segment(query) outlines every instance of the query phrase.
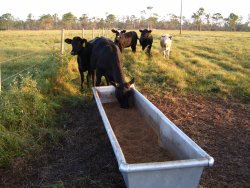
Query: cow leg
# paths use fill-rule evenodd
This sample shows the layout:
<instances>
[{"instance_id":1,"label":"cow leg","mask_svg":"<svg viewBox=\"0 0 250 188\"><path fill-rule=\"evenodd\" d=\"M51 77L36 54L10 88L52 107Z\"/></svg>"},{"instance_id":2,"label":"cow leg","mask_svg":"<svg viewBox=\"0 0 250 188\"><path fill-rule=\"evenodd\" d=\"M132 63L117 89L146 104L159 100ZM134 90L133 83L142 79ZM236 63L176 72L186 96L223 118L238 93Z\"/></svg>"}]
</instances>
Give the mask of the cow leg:
<instances>
[{"instance_id":1,"label":"cow leg","mask_svg":"<svg viewBox=\"0 0 250 188\"><path fill-rule=\"evenodd\" d=\"M131 46L132 52L135 53L136 51L136 44L135 46Z\"/></svg>"},{"instance_id":2,"label":"cow leg","mask_svg":"<svg viewBox=\"0 0 250 188\"><path fill-rule=\"evenodd\" d=\"M167 51L163 50L164 59L166 59L166 52Z\"/></svg>"},{"instance_id":3,"label":"cow leg","mask_svg":"<svg viewBox=\"0 0 250 188\"><path fill-rule=\"evenodd\" d=\"M90 87L89 83L90 77L91 76L90 72L88 72L86 77L87 81L87 86Z\"/></svg>"},{"instance_id":4,"label":"cow leg","mask_svg":"<svg viewBox=\"0 0 250 188\"><path fill-rule=\"evenodd\" d=\"M167 58L169 59L170 54L170 50L168 50L167 53Z\"/></svg>"},{"instance_id":5,"label":"cow leg","mask_svg":"<svg viewBox=\"0 0 250 188\"><path fill-rule=\"evenodd\" d=\"M95 86L96 78L96 70L94 70L91 72L92 78L92 86L94 87Z\"/></svg>"},{"instance_id":6,"label":"cow leg","mask_svg":"<svg viewBox=\"0 0 250 188\"><path fill-rule=\"evenodd\" d=\"M108 76L108 78L109 82L114 81L113 77L112 76Z\"/></svg>"},{"instance_id":7,"label":"cow leg","mask_svg":"<svg viewBox=\"0 0 250 188\"><path fill-rule=\"evenodd\" d=\"M81 82L81 89L83 90L84 79L84 75L83 71L78 71L80 72Z\"/></svg>"},{"instance_id":8,"label":"cow leg","mask_svg":"<svg viewBox=\"0 0 250 188\"><path fill-rule=\"evenodd\" d=\"M109 85L109 79L107 75L105 73L104 76L106 80L107 85Z\"/></svg>"},{"instance_id":9,"label":"cow leg","mask_svg":"<svg viewBox=\"0 0 250 188\"><path fill-rule=\"evenodd\" d=\"M146 52L148 55L152 55L150 54L151 48L152 46L150 44L147 48Z\"/></svg>"},{"instance_id":10,"label":"cow leg","mask_svg":"<svg viewBox=\"0 0 250 188\"><path fill-rule=\"evenodd\" d=\"M163 55L164 59L165 57L165 51L164 47L161 46L162 51Z\"/></svg>"},{"instance_id":11,"label":"cow leg","mask_svg":"<svg viewBox=\"0 0 250 188\"><path fill-rule=\"evenodd\" d=\"M96 86L100 86L101 81L102 73L100 70L96 70Z\"/></svg>"}]
</instances>

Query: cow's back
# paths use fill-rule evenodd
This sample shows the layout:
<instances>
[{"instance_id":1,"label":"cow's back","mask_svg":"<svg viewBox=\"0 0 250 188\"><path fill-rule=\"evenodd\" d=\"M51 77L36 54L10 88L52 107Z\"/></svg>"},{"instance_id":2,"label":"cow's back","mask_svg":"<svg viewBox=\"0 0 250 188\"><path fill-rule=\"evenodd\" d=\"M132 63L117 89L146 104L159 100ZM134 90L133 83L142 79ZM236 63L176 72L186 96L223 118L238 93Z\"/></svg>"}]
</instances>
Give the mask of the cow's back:
<instances>
[{"instance_id":1,"label":"cow's back","mask_svg":"<svg viewBox=\"0 0 250 188\"><path fill-rule=\"evenodd\" d=\"M131 33L130 36L131 34L132 42L137 42L138 36L136 32L135 31L131 31L128 33Z\"/></svg>"},{"instance_id":2,"label":"cow's back","mask_svg":"<svg viewBox=\"0 0 250 188\"><path fill-rule=\"evenodd\" d=\"M132 46L136 46L137 44L138 35L137 34L135 31L131 31L126 33L125 33L121 42L122 47L125 48Z\"/></svg>"},{"instance_id":3,"label":"cow's back","mask_svg":"<svg viewBox=\"0 0 250 188\"><path fill-rule=\"evenodd\" d=\"M106 72L108 72L112 71L117 64L121 62L121 57L119 48L109 39L102 37L98 37L93 43L92 53L91 58L91 65L92 69L97 69L95 68L102 69Z\"/></svg>"}]
</instances>

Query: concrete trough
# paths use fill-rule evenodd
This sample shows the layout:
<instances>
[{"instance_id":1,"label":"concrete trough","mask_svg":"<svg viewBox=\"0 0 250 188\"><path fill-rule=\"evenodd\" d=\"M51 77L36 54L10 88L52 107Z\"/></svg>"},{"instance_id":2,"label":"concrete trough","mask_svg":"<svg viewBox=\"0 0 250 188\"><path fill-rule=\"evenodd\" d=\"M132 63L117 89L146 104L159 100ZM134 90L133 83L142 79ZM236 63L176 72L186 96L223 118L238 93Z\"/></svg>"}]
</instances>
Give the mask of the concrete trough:
<instances>
[{"instance_id":1,"label":"concrete trough","mask_svg":"<svg viewBox=\"0 0 250 188\"><path fill-rule=\"evenodd\" d=\"M102 87L94 87L92 88L95 99L102 119L108 136L110 141L118 163L119 169L122 174L127 187L130 188L161 188L166 187L175 188L185 188L198 187L201 175L203 171L204 167L211 167L215 160L202 149L172 122L156 107L148 100L133 86L133 100L134 104L139 110L142 115L152 127L152 130L157 136L160 147L169 152L174 156L174 160L169 161L169 160L158 162L134 163L127 163L123 150L112 128L112 126L105 111L104 106L107 103L112 103L117 101L115 97L115 90L113 86L104 86Z\"/></svg>"}]
</instances>

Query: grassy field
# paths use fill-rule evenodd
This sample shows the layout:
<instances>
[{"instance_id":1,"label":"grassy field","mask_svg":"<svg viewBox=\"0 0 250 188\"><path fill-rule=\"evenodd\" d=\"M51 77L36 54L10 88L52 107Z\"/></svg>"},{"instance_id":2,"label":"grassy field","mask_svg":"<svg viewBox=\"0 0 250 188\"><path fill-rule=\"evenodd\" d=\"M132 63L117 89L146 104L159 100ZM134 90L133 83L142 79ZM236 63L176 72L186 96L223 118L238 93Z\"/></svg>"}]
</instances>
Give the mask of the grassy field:
<instances>
[{"instance_id":1,"label":"grassy field","mask_svg":"<svg viewBox=\"0 0 250 188\"><path fill-rule=\"evenodd\" d=\"M129 53L125 55L125 66L128 70L128 74L136 78L136 84L148 89L152 88L159 93L175 89L180 92L189 93L193 93L196 95L205 95L225 97L232 97L244 99L249 99L250 93L249 81L250 77L249 66L250 55L249 50L250 39L249 33L229 33L219 32L215 33L207 32L187 32L180 36L179 37L178 32L168 31L168 33L173 35L173 42L170 60L164 60L161 54L159 43L159 38L163 31L154 31L153 57L149 59L145 56Z\"/></svg>"},{"instance_id":2,"label":"grassy field","mask_svg":"<svg viewBox=\"0 0 250 188\"><path fill-rule=\"evenodd\" d=\"M75 57L70 56L71 47L65 43L65 51L62 62L59 54L61 37L59 31L0 31L0 53L2 88L0 99L0 168L10 168L14 161L19 158L24 158L40 151L48 145L55 144L65 137L65 132L56 127L57 121L66 123L71 119L67 115L63 117L58 115L58 110L62 109L65 102L76 106L84 101L87 106L91 103L92 97L90 88L80 93L80 80ZM202 32L186 31L180 36L177 31L165 31L156 30L152 32L154 39L151 58L147 56L138 45L137 51L134 55L130 49L126 49L123 54L124 70L128 81L133 77L137 88L149 95L151 99L159 99L169 94L176 97L195 96L209 98L238 101L241 105L249 104L250 96L250 33L216 32ZM164 60L159 43L159 39L162 33L167 33L173 35L173 42L169 60ZM82 35L81 31L65 31L65 38L70 38ZM89 41L92 37L92 31L85 31L85 36ZM110 31L106 35L113 40L114 34ZM15 58L29 53L29 55L15 59ZM27 68L31 68L20 73L19 72ZM18 76L8 78L14 74ZM98 36L97 30L94 36Z\"/></svg>"},{"instance_id":3,"label":"grassy field","mask_svg":"<svg viewBox=\"0 0 250 188\"><path fill-rule=\"evenodd\" d=\"M10 31L6 32L1 32L0 36L1 45L0 56L1 68L2 90L0 98L0 127L1 131L0 138L0 167L8 167L12 161L19 157L28 155L32 153L40 151L44 145L47 137L51 138L53 140L59 134L52 128L55 114L55 110L59 104L53 102L53 98L58 72L58 67L56 54L54 50L57 34L54 32L47 33L45 32Z\"/></svg>"},{"instance_id":4,"label":"grassy field","mask_svg":"<svg viewBox=\"0 0 250 188\"><path fill-rule=\"evenodd\" d=\"M154 30L153 32L154 40L152 51L153 56L149 59L145 54L141 52L140 46L138 46L139 53L132 54L130 50L125 50L124 57L124 64L127 77L135 77L136 81L136 85L145 89L150 89L153 87L155 92L175 89L184 93L191 92L200 95L208 95L224 97L233 97L243 99L249 99L250 93L249 86L250 76L250 37L249 33L212 32L185 32L180 36L177 31L167 31L168 33L174 35L171 56L170 60L164 60L161 54L159 43L159 36L166 31ZM60 31L36 31L32 32L28 31L14 31L12 32L1 32L0 45L1 49L0 54L0 62L20 55L36 52L40 53L13 61L13 63L4 63L2 70L2 80L12 72L21 70L28 64L33 64L41 62L45 55L50 53L60 48ZM65 31L65 38L69 38L82 35L81 31ZM85 31L86 38L90 40L92 36L92 31ZM71 47L65 43L65 53L68 54ZM113 33L107 32L108 38L114 38ZM95 31L95 37L102 31Z\"/></svg>"}]
</instances>

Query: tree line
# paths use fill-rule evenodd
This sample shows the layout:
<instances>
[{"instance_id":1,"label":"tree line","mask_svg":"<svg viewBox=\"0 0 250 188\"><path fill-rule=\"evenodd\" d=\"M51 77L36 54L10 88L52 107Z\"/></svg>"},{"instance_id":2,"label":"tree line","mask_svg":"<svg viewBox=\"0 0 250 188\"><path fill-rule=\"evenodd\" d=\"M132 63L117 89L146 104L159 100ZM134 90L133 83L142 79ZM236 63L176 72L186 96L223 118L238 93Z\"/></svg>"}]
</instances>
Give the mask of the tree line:
<instances>
[{"instance_id":1,"label":"tree line","mask_svg":"<svg viewBox=\"0 0 250 188\"><path fill-rule=\"evenodd\" d=\"M28 15L26 20L22 20L15 18L10 13L6 13L0 16L0 30L43 30L62 29L60 28L69 29L99 29L108 28L106 29L114 28L133 29L146 28L165 29L169 29L173 30L180 29L180 16L173 14L168 14L164 17L160 17L157 13L152 12L153 7L147 7L146 10L142 10L140 13L140 16L136 17L135 15L124 16L119 18L113 14L106 14L106 18L90 17L86 14L82 14L82 16L78 18L70 12L63 14L61 18L59 18L58 14L44 14L39 17L39 19L35 19L31 13ZM201 30L216 31L250 31L250 13L245 23L242 22L242 17L231 12L226 18L220 13L213 13L215 14L206 13L204 8L201 8L192 14L191 18L182 17L182 29L187 30L196 30L203 31Z\"/></svg>"}]
</instances>

